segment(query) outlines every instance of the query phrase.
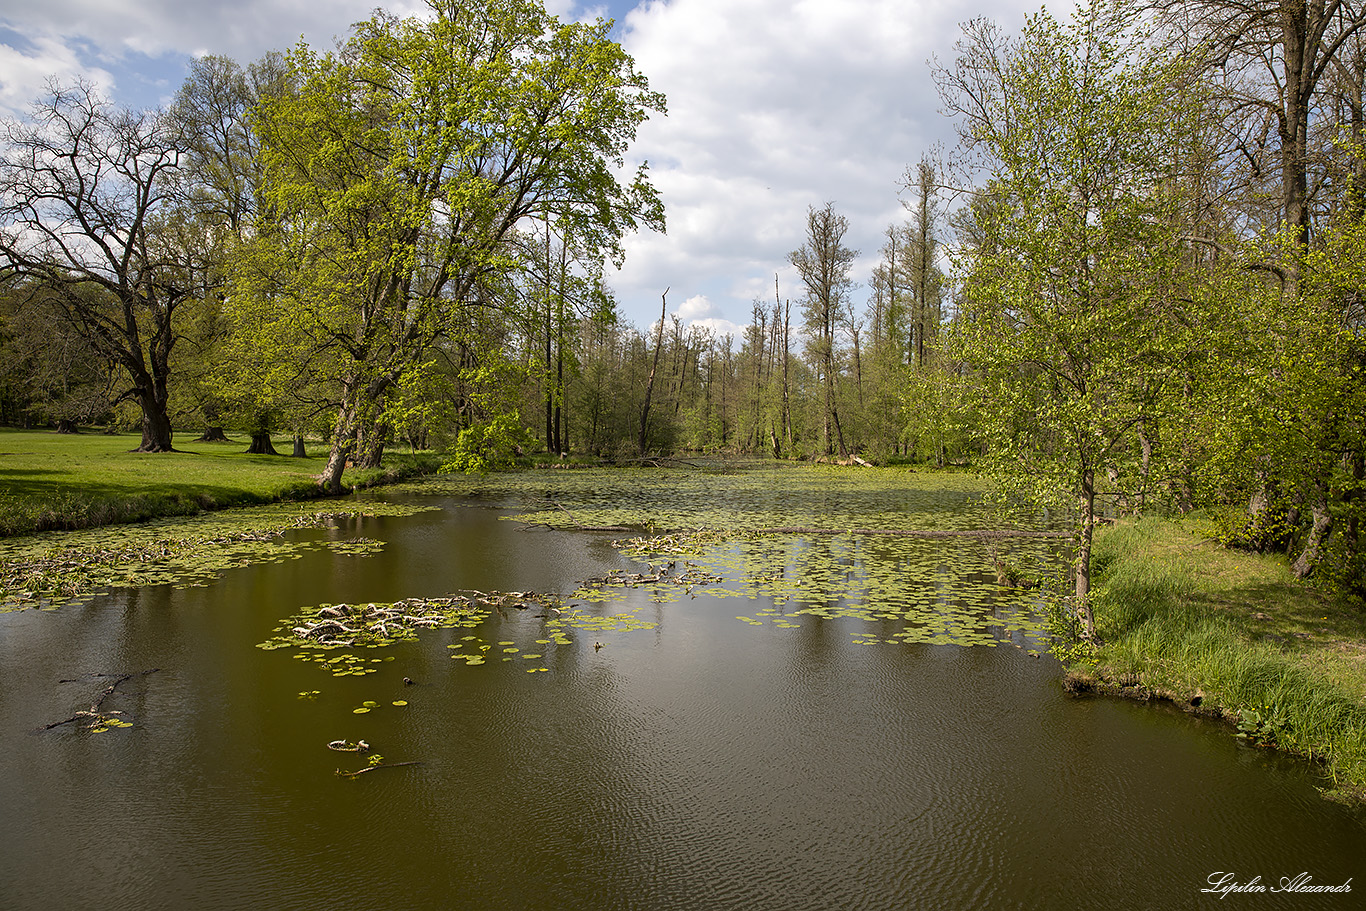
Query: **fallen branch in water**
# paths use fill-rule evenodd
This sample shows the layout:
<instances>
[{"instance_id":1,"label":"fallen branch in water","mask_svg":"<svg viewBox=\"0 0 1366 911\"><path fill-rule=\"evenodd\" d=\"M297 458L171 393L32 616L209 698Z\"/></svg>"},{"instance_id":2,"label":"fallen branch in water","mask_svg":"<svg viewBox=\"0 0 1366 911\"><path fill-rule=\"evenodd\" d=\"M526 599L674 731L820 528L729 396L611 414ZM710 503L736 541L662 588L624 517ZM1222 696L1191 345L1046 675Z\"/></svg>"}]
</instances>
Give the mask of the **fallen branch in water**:
<instances>
[{"instance_id":1,"label":"fallen branch in water","mask_svg":"<svg viewBox=\"0 0 1366 911\"><path fill-rule=\"evenodd\" d=\"M87 720L89 727L94 727L107 719L107 715L123 714L119 712L102 713L101 709L104 703L115 691L119 685L131 679L157 672L160 668L153 668L142 672L118 675L116 680L100 692L97 699L88 710L76 712L72 717L46 725L40 730L47 730L70 723ZM91 677L110 677L116 675L97 673L86 676ZM77 678L58 681L62 683L79 682Z\"/></svg>"},{"instance_id":2,"label":"fallen branch in water","mask_svg":"<svg viewBox=\"0 0 1366 911\"><path fill-rule=\"evenodd\" d=\"M349 778L355 778L362 774L383 768L388 768L405 766L422 765L423 761L403 761L405 762L387 763L381 763L374 765L365 767L355 771L347 771L340 769L335 770L337 776Z\"/></svg>"}]
</instances>

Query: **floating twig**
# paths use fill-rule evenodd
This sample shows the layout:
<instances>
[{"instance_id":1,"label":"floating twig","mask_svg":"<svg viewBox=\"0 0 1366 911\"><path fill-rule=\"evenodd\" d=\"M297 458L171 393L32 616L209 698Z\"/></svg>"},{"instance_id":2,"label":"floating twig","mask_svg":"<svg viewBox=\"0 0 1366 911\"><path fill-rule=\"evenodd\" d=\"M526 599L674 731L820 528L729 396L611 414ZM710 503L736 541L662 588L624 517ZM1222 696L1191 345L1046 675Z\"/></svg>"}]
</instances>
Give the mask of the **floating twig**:
<instances>
[{"instance_id":1,"label":"floating twig","mask_svg":"<svg viewBox=\"0 0 1366 911\"><path fill-rule=\"evenodd\" d=\"M387 763L382 763L366 767L353 771L348 771L340 769L336 769L336 774L341 777L350 778L355 778L362 774L373 771L377 769L419 765L423 764L423 761L403 761L405 762Z\"/></svg>"}]
</instances>

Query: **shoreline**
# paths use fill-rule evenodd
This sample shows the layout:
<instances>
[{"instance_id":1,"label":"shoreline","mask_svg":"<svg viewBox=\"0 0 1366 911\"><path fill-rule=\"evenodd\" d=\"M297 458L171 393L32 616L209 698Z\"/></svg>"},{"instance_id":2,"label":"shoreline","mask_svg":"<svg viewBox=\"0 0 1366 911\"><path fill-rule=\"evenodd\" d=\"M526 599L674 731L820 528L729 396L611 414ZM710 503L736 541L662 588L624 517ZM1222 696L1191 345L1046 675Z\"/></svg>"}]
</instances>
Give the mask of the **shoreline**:
<instances>
[{"instance_id":1,"label":"shoreline","mask_svg":"<svg viewBox=\"0 0 1366 911\"><path fill-rule=\"evenodd\" d=\"M1310 760L1329 778L1324 796L1355 807L1366 806L1366 611L1293 578L1283 558L1230 550L1204 537L1199 519L1142 519L1109 526L1097 539L1098 583L1094 592L1100 646L1078 649L1072 661L1064 664L1063 689L1074 698L1103 697L1168 704L1184 712L1221 723L1236 737L1253 745Z\"/></svg>"}]
</instances>

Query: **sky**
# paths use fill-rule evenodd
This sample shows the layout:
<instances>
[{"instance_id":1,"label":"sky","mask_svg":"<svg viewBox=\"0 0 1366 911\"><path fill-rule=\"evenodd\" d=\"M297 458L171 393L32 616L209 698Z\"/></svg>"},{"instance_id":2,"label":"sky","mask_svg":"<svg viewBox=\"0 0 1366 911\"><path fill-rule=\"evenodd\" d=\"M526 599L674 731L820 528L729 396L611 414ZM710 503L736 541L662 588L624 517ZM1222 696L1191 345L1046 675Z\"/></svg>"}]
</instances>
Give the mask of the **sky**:
<instances>
[{"instance_id":1,"label":"sky","mask_svg":"<svg viewBox=\"0 0 1366 911\"><path fill-rule=\"evenodd\" d=\"M1013 32L1041 0L655 0L594 2L544 0L548 9L565 19L613 18L616 37L657 90L667 95L668 113L642 125L627 163L645 160L666 207L667 231L628 237L624 269L607 275L626 320L642 328L658 319L662 294L668 288L668 312L722 334L743 332L755 298L771 306L776 291L795 305L803 293L787 255L803 243L807 209L830 202L850 222L844 245L860 251L853 268L855 302L862 305L888 227L910 217L903 205L905 172L930 151L953 148L953 123L943 116L929 60L951 61L962 20L988 16ZM221 54L248 63L270 50L285 50L301 39L327 49L376 7L375 0L121 0L0 0L0 117L22 116L49 80L90 79L119 104L140 109L164 105L174 96L194 55ZM381 3L399 15L424 9L421 0Z\"/></svg>"}]
</instances>

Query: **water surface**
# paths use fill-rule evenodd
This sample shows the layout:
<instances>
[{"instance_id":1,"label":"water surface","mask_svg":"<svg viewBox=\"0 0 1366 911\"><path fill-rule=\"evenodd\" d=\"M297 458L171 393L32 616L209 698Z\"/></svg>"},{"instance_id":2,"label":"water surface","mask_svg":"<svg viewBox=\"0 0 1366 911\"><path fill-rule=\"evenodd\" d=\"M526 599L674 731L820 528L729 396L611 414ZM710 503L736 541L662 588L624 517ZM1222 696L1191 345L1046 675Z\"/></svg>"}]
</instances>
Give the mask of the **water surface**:
<instances>
[{"instance_id":1,"label":"water surface","mask_svg":"<svg viewBox=\"0 0 1366 911\"><path fill-rule=\"evenodd\" d=\"M1272 883L1307 870L1315 883L1336 884L1364 873L1366 828L1361 815L1321 799L1312 766L1239 745L1223 728L1162 708L1063 696L1056 662L1029 654L1033 634L1001 625L1018 614L1019 600L994 590L982 542L806 540L738 546L717 558L737 596L642 588L580 605L595 616L631 615L630 628L570 629L570 645L553 644L540 609L494 611L477 629L437 629L382 649L356 650L373 674L334 677L304 649L262 649L285 617L317 604L432 596L459 589L572 593L583 579L644 570L600 533L535 530L502 519L506 496L431 500L446 508L405 518L366 518L298 536L375 537L386 547L370 557L309 550L296 560L232 570L207 587L120 590L57 610L0 614L0 908L404 908L733 909L1203 907L1219 899L1199 891L1217 870ZM852 576L890 559L923 610L980 615L996 646L935 645L896 638L908 623L835 602L824 617L802 612L796 587L766 595L740 581L756 547L768 547L791 581L808 552L834 546ZM148 671L106 701L133 725L92 735L72 724L34 733L90 703L109 679L85 676ZM1239 895L1245 907L1356 908L1353 895ZM365 739L388 761L422 761L344 779L334 770L363 768L367 757L327 750L333 739ZM948 498L946 523L959 528L973 511L966 492ZM486 643L484 666L449 657Z\"/></svg>"}]
</instances>

